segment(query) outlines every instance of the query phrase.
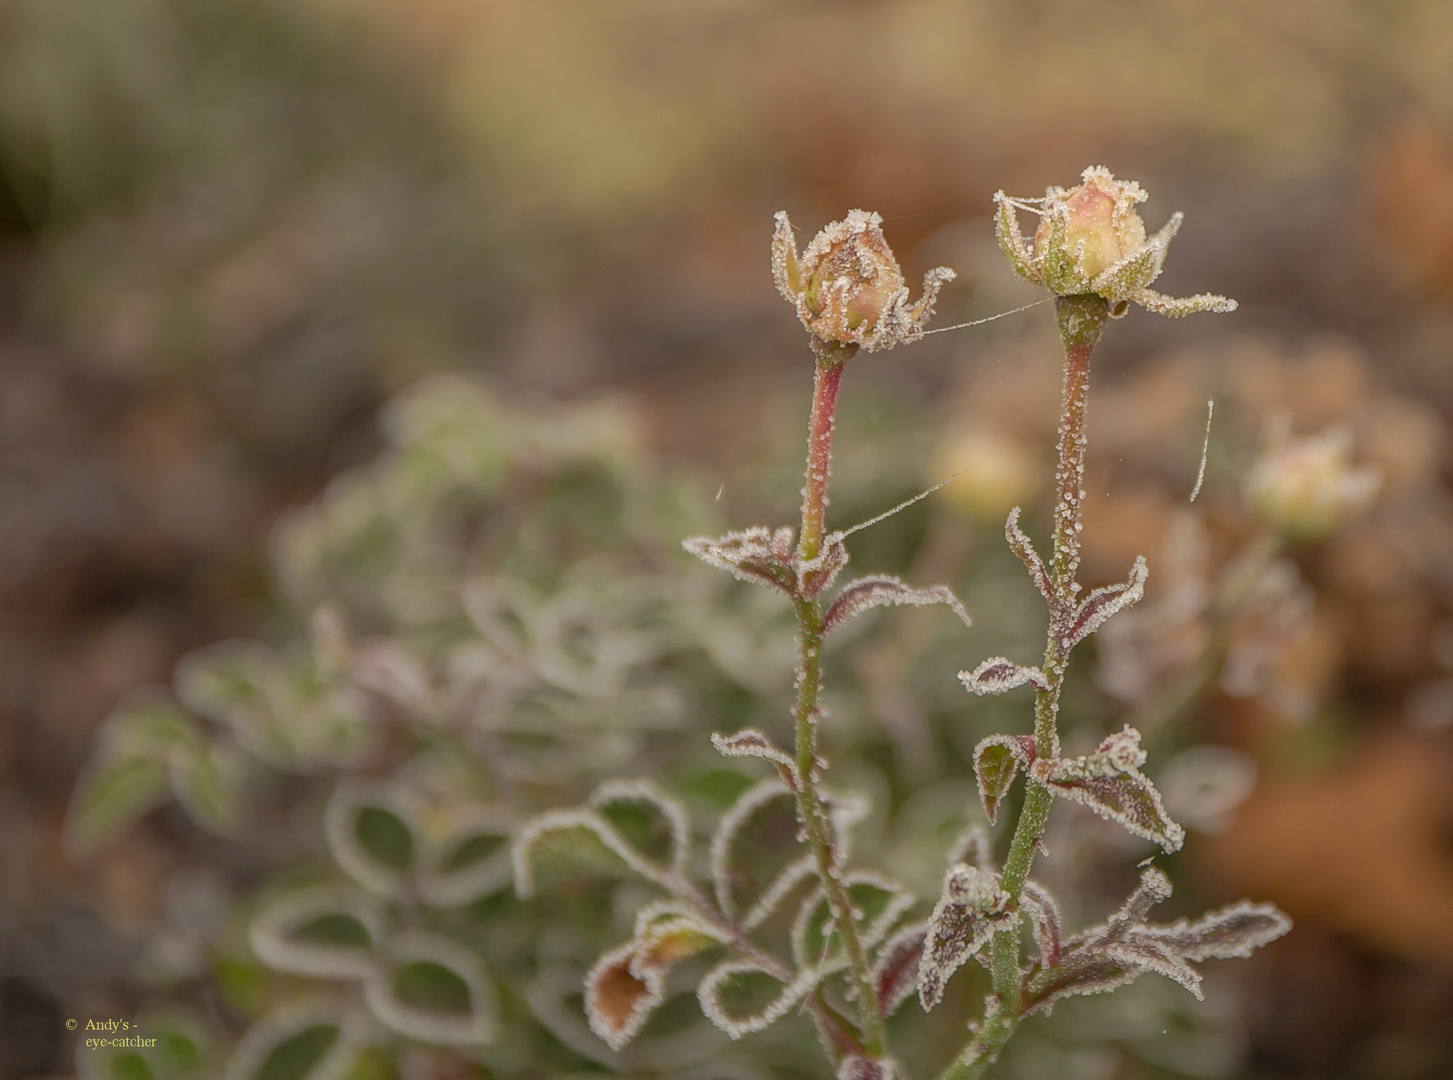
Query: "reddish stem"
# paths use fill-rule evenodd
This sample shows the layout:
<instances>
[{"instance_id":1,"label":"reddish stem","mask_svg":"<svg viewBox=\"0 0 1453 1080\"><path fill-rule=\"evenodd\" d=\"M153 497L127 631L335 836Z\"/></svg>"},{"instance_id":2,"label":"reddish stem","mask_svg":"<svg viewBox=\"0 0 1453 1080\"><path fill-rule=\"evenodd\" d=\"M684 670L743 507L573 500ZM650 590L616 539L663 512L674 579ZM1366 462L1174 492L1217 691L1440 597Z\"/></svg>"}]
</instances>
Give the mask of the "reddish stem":
<instances>
[{"instance_id":1,"label":"reddish stem","mask_svg":"<svg viewBox=\"0 0 1453 1080\"><path fill-rule=\"evenodd\" d=\"M825 516L828 500L832 440L838 392L845 362L818 358L809 426L807 466L803 491L802 525L798 548L798 556L805 561L818 557L825 532Z\"/></svg>"}]
</instances>

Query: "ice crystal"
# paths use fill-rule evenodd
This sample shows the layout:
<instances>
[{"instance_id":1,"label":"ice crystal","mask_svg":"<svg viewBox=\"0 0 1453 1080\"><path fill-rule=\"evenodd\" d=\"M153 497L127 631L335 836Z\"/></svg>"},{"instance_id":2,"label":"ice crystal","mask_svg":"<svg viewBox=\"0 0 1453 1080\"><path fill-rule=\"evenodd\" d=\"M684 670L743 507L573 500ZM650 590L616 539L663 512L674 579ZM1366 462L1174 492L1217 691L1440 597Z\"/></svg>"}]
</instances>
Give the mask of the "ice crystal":
<instances>
[{"instance_id":1,"label":"ice crystal","mask_svg":"<svg viewBox=\"0 0 1453 1080\"><path fill-rule=\"evenodd\" d=\"M1028 773L1035 759L1035 739L1031 736L990 735L984 738L975 746L973 760L981 801L991 824L996 823L998 806L1012 784L1018 769L1022 768Z\"/></svg>"},{"instance_id":2,"label":"ice crystal","mask_svg":"<svg viewBox=\"0 0 1453 1080\"><path fill-rule=\"evenodd\" d=\"M1017 916L1006 910L1010 896L999 887L998 875L958 863L946 872L940 897L931 916L920 963L918 988L921 1007L929 1011L941 1000L948 978L987 943L994 933L1012 925Z\"/></svg>"},{"instance_id":3,"label":"ice crystal","mask_svg":"<svg viewBox=\"0 0 1453 1080\"><path fill-rule=\"evenodd\" d=\"M972 672L961 671L958 677L967 689L977 695L995 695L1005 693L1021 685L1030 684L1037 690L1049 690L1049 682L1043 671L1036 667L1019 665L1003 657L992 657L982 662Z\"/></svg>"},{"instance_id":4,"label":"ice crystal","mask_svg":"<svg viewBox=\"0 0 1453 1080\"><path fill-rule=\"evenodd\" d=\"M816 985L816 974L809 969L785 980L780 972L769 970L756 961L745 959L728 959L720 962L709 971L698 986L698 999L707 1018L734 1040L752 1032L764 1029L798 1006ZM739 993L744 999L751 997L745 985L752 975L767 980L780 987L765 1001L723 1001Z\"/></svg>"},{"instance_id":5,"label":"ice crystal","mask_svg":"<svg viewBox=\"0 0 1453 1080\"><path fill-rule=\"evenodd\" d=\"M1019 524L1021 509L1016 506L1009 513L1005 528L1006 538L1014 554L1023 561L1037 589L1048 602L1053 603L1052 586L1046 567L1034 548L1028 536L1024 533Z\"/></svg>"},{"instance_id":6,"label":"ice crystal","mask_svg":"<svg viewBox=\"0 0 1453 1080\"><path fill-rule=\"evenodd\" d=\"M972 620L962 604L950 589L942 585L916 589L891 575L871 575L849 583L832 603L823 618L823 633L829 633L863 612L873 607L900 605L922 606L945 603L967 627L972 625Z\"/></svg>"},{"instance_id":7,"label":"ice crystal","mask_svg":"<svg viewBox=\"0 0 1453 1080\"><path fill-rule=\"evenodd\" d=\"M1148 569L1144 557L1137 557L1128 580L1123 583L1094 589L1078 606L1062 640L1066 650L1072 649L1116 614L1133 605L1143 598Z\"/></svg>"},{"instance_id":8,"label":"ice crystal","mask_svg":"<svg viewBox=\"0 0 1453 1080\"><path fill-rule=\"evenodd\" d=\"M727 757L755 757L768 761L776 766L783 781L795 791L801 787L801 781L795 760L784 751L776 747L764 733L754 728L747 728L729 736L713 734L710 740L718 752Z\"/></svg>"},{"instance_id":9,"label":"ice crystal","mask_svg":"<svg viewBox=\"0 0 1453 1080\"><path fill-rule=\"evenodd\" d=\"M1129 726L1107 738L1094 753L1071 759L1043 758L1033 763L1030 774L1054 793L1084 804L1101 816L1118 823L1135 835L1154 841L1168 851L1178 851L1184 840L1184 830L1168 817L1159 793L1150 780L1138 770L1146 758L1139 746L1139 733Z\"/></svg>"},{"instance_id":10,"label":"ice crystal","mask_svg":"<svg viewBox=\"0 0 1453 1080\"><path fill-rule=\"evenodd\" d=\"M879 949L872 971L872 975L881 1014L886 1017L893 1014L901 1004L917 991L918 973L929 923L925 921L906 925L889 936Z\"/></svg>"}]
</instances>

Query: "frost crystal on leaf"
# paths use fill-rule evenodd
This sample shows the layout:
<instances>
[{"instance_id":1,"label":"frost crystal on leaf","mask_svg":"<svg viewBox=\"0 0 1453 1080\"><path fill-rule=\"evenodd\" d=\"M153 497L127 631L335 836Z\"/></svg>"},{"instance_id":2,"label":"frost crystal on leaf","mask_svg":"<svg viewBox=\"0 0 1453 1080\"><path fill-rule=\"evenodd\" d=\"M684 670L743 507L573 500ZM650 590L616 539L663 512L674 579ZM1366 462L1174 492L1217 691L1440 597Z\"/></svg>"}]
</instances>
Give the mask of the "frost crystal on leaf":
<instances>
[{"instance_id":1,"label":"frost crystal on leaf","mask_svg":"<svg viewBox=\"0 0 1453 1080\"><path fill-rule=\"evenodd\" d=\"M974 749L974 765L981 801L991 824L996 823L998 806L1012 784L1018 769L1023 768L1027 774L1035 758L1035 742L1032 736L991 735L980 741Z\"/></svg>"},{"instance_id":2,"label":"frost crystal on leaf","mask_svg":"<svg viewBox=\"0 0 1453 1080\"><path fill-rule=\"evenodd\" d=\"M595 810L578 808L549 811L528 822L516 835L511 849L516 892L521 899L530 899L542 887L575 877L598 876L620 876L622 872L632 872L657 883L661 883L662 869L649 861Z\"/></svg>"},{"instance_id":3,"label":"frost crystal on leaf","mask_svg":"<svg viewBox=\"0 0 1453 1080\"><path fill-rule=\"evenodd\" d=\"M1047 889L1033 881L1026 881L1021 896L1021 908L1030 918L1034 938L1043 966L1051 967L1059 962L1062 945L1062 920L1056 901Z\"/></svg>"},{"instance_id":4,"label":"frost crystal on leaf","mask_svg":"<svg viewBox=\"0 0 1453 1080\"><path fill-rule=\"evenodd\" d=\"M683 548L707 564L726 571L740 580L770 586L789 596L795 595L798 585L797 577L792 565L793 529L785 526L773 531L763 526L754 526L743 530L730 532L721 538L693 537L682 541Z\"/></svg>"},{"instance_id":5,"label":"frost crystal on leaf","mask_svg":"<svg viewBox=\"0 0 1453 1080\"><path fill-rule=\"evenodd\" d=\"M873 949L917 900L904 886L873 870L860 869L846 872L842 878L851 906L862 915L855 917L864 949ZM799 968L811 968L824 975L843 969L847 963L839 936L832 927L834 919L822 887L818 886L805 898L794 920L791 934L794 957Z\"/></svg>"},{"instance_id":6,"label":"frost crystal on leaf","mask_svg":"<svg viewBox=\"0 0 1453 1080\"><path fill-rule=\"evenodd\" d=\"M1200 976L1188 964L1212 958L1244 957L1290 930L1291 921L1271 904L1253 904L1243 901L1190 921L1184 919L1169 925L1145 924L1148 910L1171 895L1170 882L1162 872L1152 867L1142 873L1140 885L1116 913L1103 923L1065 941L1059 961L1042 960L1040 970L1032 972L1025 992L1025 1013L1050 1008L1054 1001L1065 996L1101 993L1127 983L1148 970L1175 980L1200 999Z\"/></svg>"},{"instance_id":7,"label":"frost crystal on leaf","mask_svg":"<svg viewBox=\"0 0 1453 1080\"><path fill-rule=\"evenodd\" d=\"M764 920L796 885L813 872L812 855L799 853L798 830L793 793L782 779L772 778L760 782L745 790L721 818L710 845L710 864L718 907L730 918L747 909L743 922Z\"/></svg>"},{"instance_id":8,"label":"frost crystal on leaf","mask_svg":"<svg viewBox=\"0 0 1453 1080\"><path fill-rule=\"evenodd\" d=\"M674 871L681 871L688 853L690 822L684 806L649 779L611 780L601 783L586 804L610 821L620 813L631 819L642 833L641 842L633 846L655 865L663 861ZM625 836L624 825L616 824L616 830ZM647 808L645 820L641 820L640 808ZM666 845L666 850L658 853L654 848Z\"/></svg>"},{"instance_id":9,"label":"frost crystal on leaf","mask_svg":"<svg viewBox=\"0 0 1453 1080\"><path fill-rule=\"evenodd\" d=\"M850 1054L845 1056L839 1065L836 1074L837 1080L898 1080L900 1074L896 1063L893 1059L862 1056L858 1054Z\"/></svg>"},{"instance_id":10,"label":"frost crystal on leaf","mask_svg":"<svg viewBox=\"0 0 1453 1080\"><path fill-rule=\"evenodd\" d=\"M1091 634L1097 631L1106 621L1119 612L1137 603L1144 596L1144 585L1148 575L1147 563L1143 557L1137 557L1128 580L1124 583L1094 589L1076 609L1064 641L1064 646L1067 650L1073 648Z\"/></svg>"},{"instance_id":11,"label":"frost crystal on leaf","mask_svg":"<svg viewBox=\"0 0 1453 1080\"><path fill-rule=\"evenodd\" d=\"M900 928L885 941L879 950L871 973L879 1004L880 1014L885 1017L892 1015L904 1001L914 993L917 987L919 967L929 926L929 922L918 922Z\"/></svg>"},{"instance_id":12,"label":"frost crystal on leaf","mask_svg":"<svg viewBox=\"0 0 1453 1080\"><path fill-rule=\"evenodd\" d=\"M1025 684L1033 685L1036 690L1049 690L1049 682L1043 671L1036 667L1019 665L1003 657L991 657L980 664L972 672L961 671L958 677L967 690L979 696L1001 694Z\"/></svg>"},{"instance_id":13,"label":"frost crystal on leaf","mask_svg":"<svg viewBox=\"0 0 1453 1080\"><path fill-rule=\"evenodd\" d=\"M719 963L708 972L698 987L698 999L707 1018L734 1040L752 1032L764 1029L796 1007L812 990L816 983L816 974L810 970L801 972L787 981L753 961L728 959Z\"/></svg>"},{"instance_id":14,"label":"frost crystal on leaf","mask_svg":"<svg viewBox=\"0 0 1453 1080\"><path fill-rule=\"evenodd\" d=\"M946 872L941 896L931 916L920 963L918 985L920 1002L925 1011L931 1010L941 999L948 978L987 943L994 933L1013 924L1016 914L1005 910L1009 902L1009 895L1000 888L998 875L958 863Z\"/></svg>"},{"instance_id":15,"label":"frost crystal on leaf","mask_svg":"<svg viewBox=\"0 0 1453 1080\"><path fill-rule=\"evenodd\" d=\"M632 1040L664 997L665 976L653 968L638 974L633 968L636 957L636 943L632 941L602 955L587 975L585 985L585 1011L590 1028L614 1050L620 1050Z\"/></svg>"},{"instance_id":16,"label":"frost crystal on leaf","mask_svg":"<svg viewBox=\"0 0 1453 1080\"><path fill-rule=\"evenodd\" d=\"M776 766L784 782L795 791L800 788L801 782L795 761L789 754L773 745L766 735L758 729L748 727L730 736L712 734L712 745L725 757L756 757L770 762Z\"/></svg>"},{"instance_id":17,"label":"frost crystal on leaf","mask_svg":"<svg viewBox=\"0 0 1453 1080\"><path fill-rule=\"evenodd\" d=\"M972 626L972 620L960 601L946 586L915 588L890 575L871 575L849 583L832 603L823 618L823 633L829 633L866 610L879 606L903 605L922 606L942 603L950 607L966 626Z\"/></svg>"},{"instance_id":18,"label":"frost crystal on leaf","mask_svg":"<svg viewBox=\"0 0 1453 1080\"><path fill-rule=\"evenodd\" d=\"M1107 738L1094 753L1071 759L1047 758L1036 761L1030 768L1033 778L1055 793L1086 805L1101 816L1117 822L1133 834L1154 841L1168 851L1178 851L1184 840L1184 830L1168 817L1158 791L1147 777L1138 770L1146 757L1139 745L1140 734L1129 726Z\"/></svg>"},{"instance_id":19,"label":"frost crystal on leaf","mask_svg":"<svg viewBox=\"0 0 1453 1080\"><path fill-rule=\"evenodd\" d=\"M361 978L373 965L371 950L383 937L384 919L379 903L370 897L319 886L287 896L266 907L256 916L249 929L249 945L260 961L277 971L320 978Z\"/></svg>"},{"instance_id":20,"label":"frost crystal on leaf","mask_svg":"<svg viewBox=\"0 0 1453 1080\"><path fill-rule=\"evenodd\" d=\"M990 870L994 868L990 840L987 832L981 824L975 823L958 836L950 850L947 861L951 865L962 862L982 870Z\"/></svg>"},{"instance_id":21,"label":"frost crystal on leaf","mask_svg":"<svg viewBox=\"0 0 1453 1080\"><path fill-rule=\"evenodd\" d=\"M1013 552L1025 564L1036 587L1046 601L1053 602L1051 582L1047 570L1028 537L1019 526L1020 508L1016 506L1010 511L1006 523L1006 538Z\"/></svg>"}]
</instances>

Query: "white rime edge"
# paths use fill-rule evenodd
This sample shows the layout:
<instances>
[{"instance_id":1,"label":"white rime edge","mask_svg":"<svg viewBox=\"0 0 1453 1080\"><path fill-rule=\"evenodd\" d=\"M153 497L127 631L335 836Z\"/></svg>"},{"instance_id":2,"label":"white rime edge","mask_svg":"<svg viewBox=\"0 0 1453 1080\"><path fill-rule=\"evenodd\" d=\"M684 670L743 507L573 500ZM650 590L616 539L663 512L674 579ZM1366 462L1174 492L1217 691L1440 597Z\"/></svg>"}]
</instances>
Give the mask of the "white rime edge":
<instances>
[{"instance_id":1,"label":"white rime edge","mask_svg":"<svg viewBox=\"0 0 1453 1080\"><path fill-rule=\"evenodd\" d=\"M372 947L379 942L384 932L384 914L378 902L368 896L327 886L317 886L288 895L268 905L257 914L249 926L248 941L255 956L270 968L284 973L323 978L364 978L372 968L371 948L296 941L292 935L314 920L330 915L343 915L354 919L366 929Z\"/></svg>"},{"instance_id":2,"label":"white rime edge","mask_svg":"<svg viewBox=\"0 0 1453 1080\"><path fill-rule=\"evenodd\" d=\"M816 558L809 560L794 560L793 565L798 591L804 596L815 597L824 589L830 587L849 560L849 555L841 537L836 534L831 534L824 539L821 552Z\"/></svg>"},{"instance_id":3,"label":"white rime edge","mask_svg":"<svg viewBox=\"0 0 1453 1080\"><path fill-rule=\"evenodd\" d=\"M884 908L871 922L863 924L859 918L860 939L865 950L870 950L878 944L916 902L916 897L902 884L874 870L864 868L849 871L841 876L845 889L866 885L876 888L889 896ZM820 977L832 974L845 968L848 962L840 947L833 955L820 955L807 947L807 936L818 916L826 910L827 919L822 924L826 929L835 921L828 907L826 893L819 884L803 900L791 926L791 941L794 958L799 968L816 970ZM833 930L828 928L824 938L830 941Z\"/></svg>"},{"instance_id":4,"label":"white rime edge","mask_svg":"<svg viewBox=\"0 0 1453 1080\"><path fill-rule=\"evenodd\" d=\"M426 871L418 876L417 885L420 897L427 905L443 908L463 906L506 888L511 882L510 823L504 811L474 805L463 810L449 822L443 835L428 848ZM498 849L479 861L451 870L443 868L448 856L473 838L486 835L498 837L505 841Z\"/></svg>"},{"instance_id":5,"label":"white rime edge","mask_svg":"<svg viewBox=\"0 0 1453 1080\"><path fill-rule=\"evenodd\" d=\"M1141 600L1144 594L1144 586L1148 576L1148 569L1144 556L1137 556L1127 582L1094 589L1076 609L1065 639L1065 648L1073 648L1100 628L1111 617Z\"/></svg>"},{"instance_id":6,"label":"white rime edge","mask_svg":"<svg viewBox=\"0 0 1453 1080\"><path fill-rule=\"evenodd\" d=\"M550 810L529 821L516 833L511 848L511 854L516 892L520 899L532 899L536 889L534 869L530 858L531 850L540 839L550 833L580 828L593 833L606 848L622 860L630 870L660 885L663 877L662 869L643 857L620 833L594 810L583 808Z\"/></svg>"},{"instance_id":7,"label":"white rime edge","mask_svg":"<svg viewBox=\"0 0 1453 1080\"><path fill-rule=\"evenodd\" d=\"M666 973L653 966L639 972L635 970L638 942L631 940L601 955L586 976L584 1006L590 1030L618 1052L633 1040L654 1010L664 999ZM625 978L639 984L641 988L623 1016L606 1006L608 980Z\"/></svg>"},{"instance_id":8,"label":"white rime edge","mask_svg":"<svg viewBox=\"0 0 1453 1080\"><path fill-rule=\"evenodd\" d=\"M1062 952L1062 917L1056 901L1047 889L1033 881L1026 881L1021 896L1020 907L1029 917L1036 947L1045 967L1052 967L1058 963Z\"/></svg>"},{"instance_id":9,"label":"white rime edge","mask_svg":"<svg viewBox=\"0 0 1453 1080\"><path fill-rule=\"evenodd\" d=\"M671 839L670 869L678 872L683 869L689 852L690 822L688 814L683 804L668 794L655 782L646 778L608 780L598 786L587 801L587 807L600 812L615 803L647 803L657 810L665 820Z\"/></svg>"},{"instance_id":10,"label":"white rime edge","mask_svg":"<svg viewBox=\"0 0 1453 1080\"><path fill-rule=\"evenodd\" d=\"M836 1073L836 1080L899 1080L900 1073L896 1060L889 1058L868 1057L857 1054L847 1054L839 1064Z\"/></svg>"},{"instance_id":11,"label":"white rime edge","mask_svg":"<svg viewBox=\"0 0 1453 1080\"><path fill-rule=\"evenodd\" d=\"M737 918L737 906L731 894L731 874L732 846L739 831L752 815L775 799L796 797L780 777L770 777L745 790L722 816L710 844L710 868L716 900L721 911L730 919ZM801 882L815 874L815 862L810 852L784 865L740 918L739 923L744 930L750 930L761 924ZM865 818L870 808L866 798L856 794L834 792L825 789L821 791L835 835L834 852L838 866L845 863L851 851L851 827Z\"/></svg>"},{"instance_id":12,"label":"white rime edge","mask_svg":"<svg viewBox=\"0 0 1453 1080\"><path fill-rule=\"evenodd\" d=\"M979 869L991 871L995 869L992 857L991 843L987 830L979 823L975 823L963 831L956 839L950 849L947 860L950 866L956 863L966 863Z\"/></svg>"},{"instance_id":13,"label":"white rime edge","mask_svg":"<svg viewBox=\"0 0 1453 1080\"><path fill-rule=\"evenodd\" d=\"M393 1031L408 1038L435 1045L466 1046L484 1045L493 1041L497 1031L497 999L493 985L486 976L482 962L474 952L452 939L429 933L415 931L402 934L387 945L385 961L379 964L364 982L364 998L371 1012ZM392 988L394 970L398 966L419 961L433 963L450 971L462 980L470 992L470 1014L465 1016L430 1012L399 1001Z\"/></svg>"},{"instance_id":14,"label":"white rime edge","mask_svg":"<svg viewBox=\"0 0 1453 1080\"><path fill-rule=\"evenodd\" d=\"M1009 513L1005 528L1006 538L1012 551L1026 566L1037 589L1046 600L1052 603L1052 586L1045 565L1019 524L1021 508L1016 506Z\"/></svg>"},{"instance_id":15,"label":"white rime edge","mask_svg":"<svg viewBox=\"0 0 1453 1080\"><path fill-rule=\"evenodd\" d=\"M796 578L790 564L794 532L791 527L783 526L774 531L764 526L753 526L746 529L730 532L719 538L700 536L682 540L682 548L709 565L727 572L742 581L768 585L790 595Z\"/></svg>"},{"instance_id":16,"label":"white rime edge","mask_svg":"<svg viewBox=\"0 0 1453 1080\"><path fill-rule=\"evenodd\" d=\"M861 613L874 607L900 605L922 606L941 604L948 606L966 626L972 626L972 620L964 606L947 586L940 585L923 588L912 587L896 577L889 575L869 575L847 584L828 609L823 619L822 632L828 634Z\"/></svg>"},{"instance_id":17,"label":"white rime edge","mask_svg":"<svg viewBox=\"0 0 1453 1080\"><path fill-rule=\"evenodd\" d=\"M796 762L791 755L775 746L763 732L754 728L747 728L727 737L716 733L711 736L712 746L725 757L754 757L768 761L777 767L784 781L795 790L801 789L801 781Z\"/></svg>"},{"instance_id":18,"label":"white rime edge","mask_svg":"<svg viewBox=\"0 0 1453 1080\"><path fill-rule=\"evenodd\" d=\"M812 970L799 971L788 983L752 960L727 959L711 968L699 984L697 994L704 1015L716 1026L734 1040L752 1032L764 1029L796 1007L815 987L818 975ZM781 984L783 989L761 1012L743 1017L734 1017L728 1014L719 999L722 984L735 976L750 973L764 974Z\"/></svg>"},{"instance_id":19,"label":"white rime edge","mask_svg":"<svg viewBox=\"0 0 1453 1080\"><path fill-rule=\"evenodd\" d=\"M285 1041L316 1026L327 1025L335 1027L340 1033L333 1046L300 1080L341 1080L353 1066L363 1047L365 1020L359 1014L336 1003L313 999L306 999L285 1006L259 1020L239 1040L225 1070L225 1080L253 1080L274 1050Z\"/></svg>"},{"instance_id":20,"label":"white rime edge","mask_svg":"<svg viewBox=\"0 0 1453 1080\"><path fill-rule=\"evenodd\" d=\"M999 803L1008 791L1021 767L1028 775L1033 761L1034 740L1032 736L1015 736L996 734L985 737L975 747L973 757L974 766L981 802L991 824L996 822ZM977 865L986 869L987 859Z\"/></svg>"},{"instance_id":21,"label":"white rime edge","mask_svg":"<svg viewBox=\"0 0 1453 1080\"><path fill-rule=\"evenodd\" d=\"M957 863L946 872L941 895L930 918L919 968L918 989L920 1004L928 1012L941 1000L945 985L954 972L981 949L997 931L1011 926L1018 916L1005 910L1009 900L1008 894L999 888L999 875Z\"/></svg>"},{"instance_id":22,"label":"white rime edge","mask_svg":"<svg viewBox=\"0 0 1453 1080\"><path fill-rule=\"evenodd\" d=\"M878 995L880 1014L885 1018L892 1015L917 989L919 966L929 925L926 920L903 926L887 938L879 949L872 970L872 978Z\"/></svg>"},{"instance_id":23,"label":"white rime edge","mask_svg":"<svg viewBox=\"0 0 1453 1080\"><path fill-rule=\"evenodd\" d=\"M1171 895L1171 883L1161 871L1152 867L1143 872L1140 884L1120 909L1105 922L1065 941L1061 962L1049 966L1029 985L1030 995L1043 994L1028 1011L1049 1011L1055 1001L1065 996L1095 994L1114 989L1149 971L1170 977L1201 1000L1201 977L1188 963L1211 959L1249 957L1253 951L1289 932L1292 921L1272 904L1241 901L1192 920L1182 919L1172 924L1146 924L1144 920L1151 908Z\"/></svg>"},{"instance_id":24,"label":"white rime edge","mask_svg":"<svg viewBox=\"0 0 1453 1080\"><path fill-rule=\"evenodd\" d=\"M1094 753L1074 758L1049 758L1036 760L1030 768L1030 776L1056 794L1087 806L1098 815L1119 824L1132 834L1154 842L1168 852L1178 851L1184 842L1184 829L1169 818L1158 790L1138 768L1147 757L1139 745L1140 733L1127 725L1121 731L1106 738Z\"/></svg>"},{"instance_id":25,"label":"white rime edge","mask_svg":"<svg viewBox=\"0 0 1453 1080\"><path fill-rule=\"evenodd\" d=\"M590 1028L614 1050L620 1050L635 1037L651 1012L663 1001L667 977L677 961L704 948L692 941L688 951L661 950L674 935L687 934L710 943L721 943L721 931L678 901L664 900L645 905L636 914L632 938L623 945L602 955L585 978L585 1011ZM626 1009L612 1008L606 994L613 990L635 995Z\"/></svg>"},{"instance_id":26,"label":"white rime edge","mask_svg":"<svg viewBox=\"0 0 1453 1080\"><path fill-rule=\"evenodd\" d=\"M1025 684L1030 684L1037 690L1049 690L1048 678L1040 668L1016 664L1004 657L992 657L985 660L972 671L960 671L958 677L968 691L980 696L1001 694Z\"/></svg>"},{"instance_id":27,"label":"white rime edge","mask_svg":"<svg viewBox=\"0 0 1453 1080\"><path fill-rule=\"evenodd\" d=\"M347 874L368 890L386 897L397 897L402 891L405 875L395 868L378 862L357 842L356 829L358 816L366 808L375 807L385 810L399 818L410 831L416 859L423 846L424 831L420 825L426 815L424 804L416 793L396 782L346 778L340 781L326 807L324 819L325 837L334 859Z\"/></svg>"}]
</instances>

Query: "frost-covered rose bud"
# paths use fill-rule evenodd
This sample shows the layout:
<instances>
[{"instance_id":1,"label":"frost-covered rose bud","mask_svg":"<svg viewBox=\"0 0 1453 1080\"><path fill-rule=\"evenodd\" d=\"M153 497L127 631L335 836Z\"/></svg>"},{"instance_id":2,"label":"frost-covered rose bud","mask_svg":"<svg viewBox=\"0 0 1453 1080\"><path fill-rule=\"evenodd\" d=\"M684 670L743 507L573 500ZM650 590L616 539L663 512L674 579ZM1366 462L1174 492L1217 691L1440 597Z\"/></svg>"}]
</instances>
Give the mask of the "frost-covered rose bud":
<instances>
[{"instance_id":1,"label":"frost-covered rose bud","mask_svg":"<svg viewBox=\"0 0 1453 1080\"><path fill-rule=\"evenodd\" d=\"M840 355L842 347L860 346L871 353L920 338L941 284L954 278L954 272L941 266L925 275L922 297L913 305L897 262L880 229L881 219L878 214L852 209L845 219L824 227L799 255L793 232L785 212L778 212L772 248L773 276L780 294L795 306L799 319L813 336L814 346L821 356Z\"/></svg>"},{"instance_id":2,"label":"frost-covered rose bud","mask_svg":"<svg viewBox=\"0 0 1453 1080\"><path fill-rule=\"evenodd\" d=\"M1283 441L1261 457L1248 474L1246 484L1247 499L1259 517L1291 536L1311 540L1327 535L1369 507L1376 496L1382 481L1381 471L1374 467L1354 467L1350 464L1351 436L1347 428L1332 428L1322 434Z\"/></svg>"},{"instance_id":3,"label":"frost-covered rose bud","mask_svg":"<svg viewBox=\"0 0 1453 1080\"><path fill-rule=\"evenodd\" d=\"M1168 298L1148 287L1160 275L1168 246L1183 221L1179 212L1154 236L1149 236L1135 206L1148 197L1137 182L1116 180L1109 170L1099 166L1085 169L1080 186L1069 189L1050 187L1043 198L1013 198L997 192L996 234L1004 254L1017 274L1060 295L1098 294L1110 302L1112 316L1122 316L1132 300L1151 311L1175 317L1201 311L1229 312L1236 308L1235 300L1205 293L1182 299ZM1041 219L1031 246L1020 233L1017 210L1038 214Z\"/></svg>"}]
</instances>

